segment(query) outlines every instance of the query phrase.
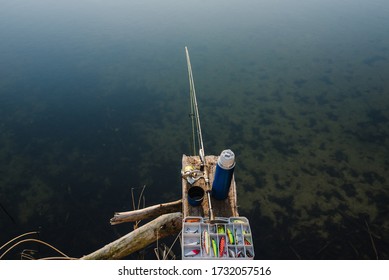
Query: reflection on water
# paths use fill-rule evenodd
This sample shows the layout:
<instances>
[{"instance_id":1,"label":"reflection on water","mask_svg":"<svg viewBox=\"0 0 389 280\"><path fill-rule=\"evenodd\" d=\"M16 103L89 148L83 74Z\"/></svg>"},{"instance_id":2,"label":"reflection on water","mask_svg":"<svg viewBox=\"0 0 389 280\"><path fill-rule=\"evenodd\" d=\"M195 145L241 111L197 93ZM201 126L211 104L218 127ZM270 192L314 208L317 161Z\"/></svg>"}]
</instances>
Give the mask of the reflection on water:
<instances>
[{"instance_id":1,"label":"reflection on water","mask_svg":"<svg viewBox=\"0 0 389 280\"><path fill-rule=\"evenodd\" d=\"M232 149L237 157L236 175L240 214L249 217L254 234L257 259L385 259L389 256L388 192L388 94L389 52L386 32L388 3L360 3L325 1L242 1L237 4L232 1L215 1L199 6L194 2L173 1L138 3L95 3L91 6L73 1L55 5L43 0L21 4L7 4L0 14L0 32L3 38L0 51L0 244L26 231L39 230L41 239L50 242L70 255L79 257L96 249L131 230L133 225L110 226L108 222L113 212L132 209L131 188L146 185L146 205L181 198L180 173L182 153L190 154L189 98L184 46L190 47L206 150L216 155L226 148ZM36 244L14 250L7 258L19 258L23 248L33 248L42 256L49 253ZM146 258L154 258L151 247L146 250Z\"/></svg>"}]
</instances>

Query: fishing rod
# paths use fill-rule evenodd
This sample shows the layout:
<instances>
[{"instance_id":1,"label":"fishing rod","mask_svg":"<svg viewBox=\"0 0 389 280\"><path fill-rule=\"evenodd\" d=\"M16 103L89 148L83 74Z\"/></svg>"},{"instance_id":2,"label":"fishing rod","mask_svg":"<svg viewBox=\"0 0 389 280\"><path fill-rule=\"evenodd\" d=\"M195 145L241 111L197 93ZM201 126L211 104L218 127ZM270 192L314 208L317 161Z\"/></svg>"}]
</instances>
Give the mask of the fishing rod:
<instances>
[{"instance_id":1,"label":"fishing rod","mask_svg":"<svg viewBox=\"0 0 389 280\"><path fill-rule=\"evenodd\" d=\"M195 151L195 141L194 122L197 130L198 141L199 145L199 156L201 161L201 165L204 170L204 177L209 208L209 219L212 223L215 219L212 207L211 200L211 189L209 181L208 171L206 162L205 158L205 154L203 141L200 120L198 107L195 89L194 82L190 60L188 49L189 48L185 47L186 56L188 69L189 81L190 89L191 111L192 123L193 145Z\"/></svg>"},{"instance_id":2,"label":"fishing rod","mask_svg":"<svg viewBox=\"0 0 389 280\"><path fill-rule=\"evenodd\" d=\"M194 120L196 124L196 125L199 147L199 155L201 160L205 165L205 159L204 146L202 136L201 126L200 121L196 95L192 70L189 54L187 47L185 47L187 62L189 79L190 89L191 110L192 122L193 138L193 142L195 143L194 130ZM194 145L195 148L195 144Z\"/></svg>"}]
</instances>

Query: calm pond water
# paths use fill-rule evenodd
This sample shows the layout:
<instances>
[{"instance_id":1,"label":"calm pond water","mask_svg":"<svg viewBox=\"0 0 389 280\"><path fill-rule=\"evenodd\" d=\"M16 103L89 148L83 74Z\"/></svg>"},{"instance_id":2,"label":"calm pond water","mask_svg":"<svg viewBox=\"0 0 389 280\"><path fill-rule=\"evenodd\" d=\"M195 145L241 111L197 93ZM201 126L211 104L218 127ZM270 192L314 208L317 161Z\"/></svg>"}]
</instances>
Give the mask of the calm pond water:
<instances>
[{"instance_id":1,"label":"calm pond water","mask_svg":"<svg viewBox=\"0 0 389 280\"><path fill-rule=\"evenodd\" d=\"M131 188L138 192L144 184L146 205L175 200L181 197L180 171L182 154L190 154L189 90L184 46L189 46L207 154L217 155L225 148L231 148L237 156L236 176L240 214L249 218L254 233L255 259L389 259L389 253L389 50L389 2L384 0L302 1L293 0L189 1L168 0L124 1L52 1L48 0L18 1L1 0L0 17L0 245L22 233L39 230L39 238L54 245L71 256L78 257L91 252L132 230L133 225L110 226L109 221L114 212L132 209ZM12 250L5 258L20 259L23 249L32 249L36 258L56 254L41 245L27 243ZM146 249L146 258L154 259L153 245Z\"/></svg>"}]
</instances>

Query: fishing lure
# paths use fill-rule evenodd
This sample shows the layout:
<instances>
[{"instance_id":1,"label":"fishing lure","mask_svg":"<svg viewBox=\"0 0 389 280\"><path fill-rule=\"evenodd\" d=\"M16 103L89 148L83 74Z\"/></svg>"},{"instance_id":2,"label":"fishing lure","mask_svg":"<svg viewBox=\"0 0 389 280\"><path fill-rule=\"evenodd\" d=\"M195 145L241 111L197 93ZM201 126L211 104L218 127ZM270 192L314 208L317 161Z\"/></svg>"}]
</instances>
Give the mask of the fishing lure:
<instances>
[{"instance_id":1,"label":"fishing lure","mask_svg":"<svg viewBox=\"0 0 389 280\"><path fill-rule=\"evenodd\" d=\"M218 234L224 234L225 232L224 226L218 226L217 229Z\"/></svg>"},{"instance_id":2,"label":"fishing lure","mask_svg":"<svg viewBox=\"0 0 389 280\"><path fill-rule=\"evenodd\" d=\"M228 227L227 229L227 233L229 241L229 244L234 244L235 242L235 240L233 235L230 229Z\"/></svg>"},{"instance_id":3,"label":"fishing lure","mask_svg":"<svg viewBox=\"0 0 389 280\"><path fill-rule=\"evenodd\" d=\"M245 256L243 250L239 250L241 251L238 251L237 256L239 258L244 258Z\"/></svg>"},{"instance_id":4,"label":"fishing lure","mask_svg":"<svg viewBox=\"0 0 389 280\"><path fill-rule=\"evenodd\" d=\"M201 252L199 251L201 250L195 249L193 250L192 250L185 254L185 257L192 257L197 255Z\"/></svg>"},{"instance_id":5,"label":"fishing lure","mask_svg":"<svg viewBox=\"0 0 389 280\"><path fill-rule=\"evenodd\" d=\"M190 219L186 219L185 222L188 223L196 223L200 222L200 218L188 218Z\"/></svg>"},{"instance_id":6,"label":"fishing lure","mask_svg":"<svg viewBox=\"0 0 389 280\"><path fill-rule=\"evenodd\" d=\"M210 241L209 234L207 230L204 230L202 236L202 246L207 256L208 254L209 256Z\"/></svg>"},{"instance_id":7,"label":"fishing lure","mask_svg":"<svg viewBox=\"0 0 389 280\"><path fill-rule=\"evenodd\" d=\"M229 257L235 258L236 256L234 250L230 249L228 249L229 255Z\"/></svg>"},{"instance_id":8,"label":"fishing lure","mask_svg":"<svg viewBox=\"0 0 389 280\"><path fill-rule=\"evenodd\" d=\"M221 236L219 243L219 257L223 257L224 253L224 250L226 241L225 236Z\"/></svg>"},{"instance_id":9,"label":"fishing lure","mask_svg":"<svg viewBox=\"0 0 389 280\"><path fill-rule=\"evenodd\" d=\"M187 243L184 245L190 246L199 245L199 242L198 241L194 241L196 242Z\"/></svg>"},{"instance_id":10,"label":"fishing lure","mask_svg":"<svg viewBox=\"0 0 389 280\"><path fill-rule=\"evenodd\" d=\"M244 244L247 245L251 245L250 241L248 239L244 238Z\"/></svg>"},{"instance_id":11,"label":"fishing lure","mask_svg":"<svg viewBox=\"0 0 389 280\"><path fill-rule=\"evenodd\" d=\"M213 252L215 257L218 257L218 252L217 243L213 237L212 239L212 246Z\"/></svg>"},{"instance_id":12,"label":"fishing lure","mask_svg":"<svg viewBox=\"0 0 389 280\"><path fill-rule=\"evenodd\" d=\"M238 235L237 230L236 228L234 231L234 239L236 243L234 243L238 245L241 244L241 239L237 237L241 236L242 235Z\"/></svg>"},{"instance_id":13,"label":"fishing lure","mask_svg":"<svg viewBox=\"0 0 389 280\"><path fill-rule=\"evenodd\" d=\"M198 229L192 230L194 229L187 228L185 232L186 233L198 233Z\"/></svg>"}]
</instances>

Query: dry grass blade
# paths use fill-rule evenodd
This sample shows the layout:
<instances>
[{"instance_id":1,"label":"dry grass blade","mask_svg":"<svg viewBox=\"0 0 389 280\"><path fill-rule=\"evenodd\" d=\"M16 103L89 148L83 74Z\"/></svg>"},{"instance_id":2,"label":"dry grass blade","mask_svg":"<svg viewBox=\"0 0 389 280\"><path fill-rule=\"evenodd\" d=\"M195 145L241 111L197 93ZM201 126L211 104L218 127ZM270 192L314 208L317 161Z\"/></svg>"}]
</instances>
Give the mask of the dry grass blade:
<instances>
[{"instance_id":1,"label":"dry grass blade","mask_svg":"<svg viewBox=\"0 0 389 280\"><path fill-rule=\"evenodd\" d=\"M8 245L14 241L28 235L37 234L39 234L39 232L35 231L31 232L28 232L20 235L12 239L0 247L0 251Z\"/></svg>"},{"instance_id":2,"label":"dry grass blade","mask_svg":"<svg viewBox=\"0 0 389 280\"><path fill-rule=\"evenodd\" d=\"M57 256L59 257L49 257L41 258L38 260L77 260L78 258L67 257L63 257Z\"/></svg>"},{"instance_id":3,"label":"dry grass blade","mask_svg":"<svg viewBox=\"0 0 389 280\"><path fill-rule=\"evenodd\" d=\"M145 184L142 188L141 192L138 199L138 203L136 207L135 202L134 188L131 188L131 192L133 208L134 212L136 210L139 210L141 206L141 201L143 201L143 207L145 207L145 202L144 191L146 187L146 185ZM137 229L141 221L142 220L136 220L134 226L134 230Z\"/></svg>"},{"instance_id":4,"label":"dry grass blade","mask_svg":"<svg viewBox=\"0 0 389 280\"><path fill-rule=\"evenodd\" d=\"M18 242L14 244L3 253L0 257L1 260L9 251L10 251L17 246L23 243L30 242L35 242L40 243L47 246L60 254L65 257L70 259L71 258L64 253L58 249L51 245L43 241L36 239L23 239L25 240L18 241ZM9 242L8 243L9 245Z\"/></svg>"},{"instance_id":5,"label":"dry grass blade","mask_svg":"<svg viewBox=\"0 0 389 280\"><path fill-rule=\"evenodd\" d=\"M379 259L377 250L373 239L372 234L370 230L370 228L366 220L367 219L364 219L367 229L368 233L370 237L370 239L375 255L377 260Z\"/></svg>"},{"instance_id":6,"label":"dry grass blade","mask_svg":"<svg viewBox=\"0 0 389 280\"><path fill-rule=\"evenodd\" d=\"M165 260L166 260L172 249L175 244L181 235L182 234L182 230L177 236L170 247L169 246L169 250L168 250L164 259ZM175 259L175 256L174 257Z\"/></svg>"}]
</instances>

